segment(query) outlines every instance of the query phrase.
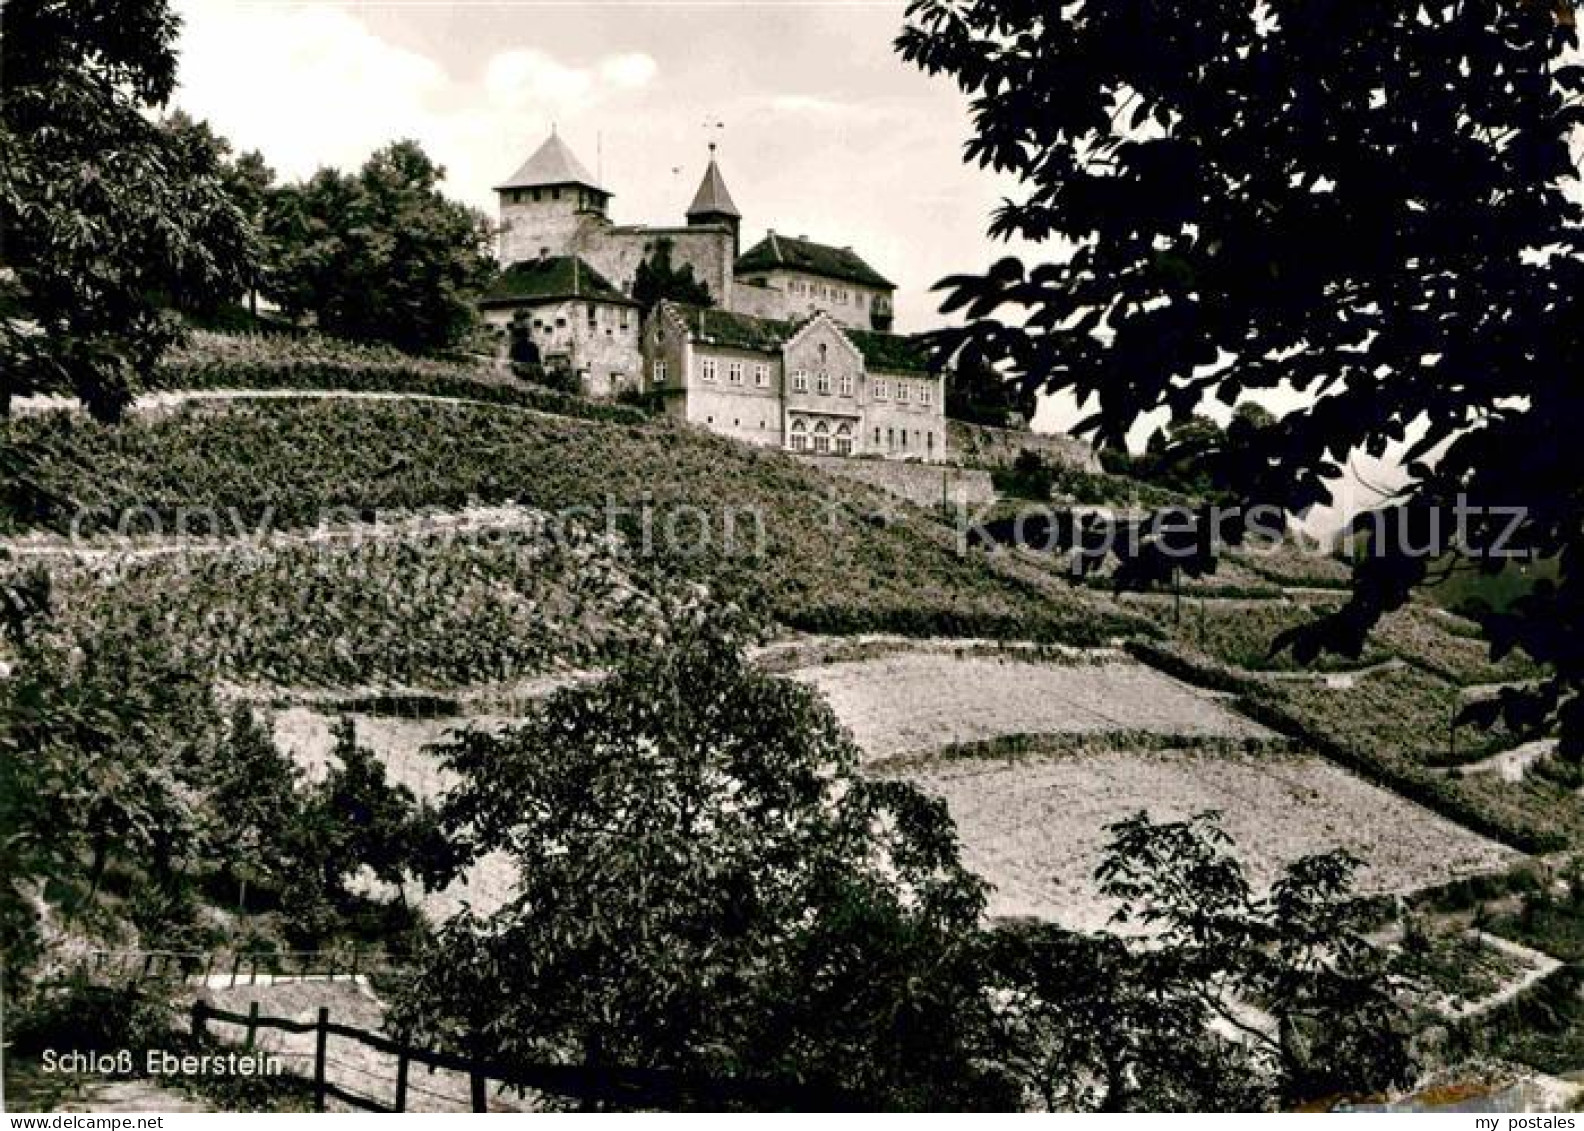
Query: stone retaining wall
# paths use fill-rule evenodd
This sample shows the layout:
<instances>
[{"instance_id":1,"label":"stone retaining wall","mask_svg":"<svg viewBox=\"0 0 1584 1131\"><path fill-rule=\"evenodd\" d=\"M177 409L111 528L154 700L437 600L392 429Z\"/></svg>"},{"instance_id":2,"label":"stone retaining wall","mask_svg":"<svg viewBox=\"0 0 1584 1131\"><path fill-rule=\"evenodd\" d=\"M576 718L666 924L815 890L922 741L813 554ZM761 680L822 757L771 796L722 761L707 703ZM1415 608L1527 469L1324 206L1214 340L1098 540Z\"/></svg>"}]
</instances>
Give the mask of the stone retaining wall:
<instances>
[{"instance_id":1,"label":"stone retaining wall","mask_svg":"<svg viewBox=\"0 0 1584 1131\"><path fill-rule=\"evenodd\" d=\"M1093 448L1086 442L1064 434L1046 433L990 427L957 421L948 421L948 453L951 461L967 467L1001 469L1010 468L1022 450L1028 449L1038 452L1050 461L1088 471L1100 471L1100 466Z\"/></svg>"},{"instance_id":2,"label":"stone retaining wall","mask_svg":"<svg viewBox=\"0 0 1584 1131\"><path fill-rule=\"evenodd\" d=\"M936 506L946 499L955 505L959 498L969 506L991 502L997 496L988 471L922 463L807 455L807 460L827 472L874 486L920 506Z\"/></svg>"}]
</instances>

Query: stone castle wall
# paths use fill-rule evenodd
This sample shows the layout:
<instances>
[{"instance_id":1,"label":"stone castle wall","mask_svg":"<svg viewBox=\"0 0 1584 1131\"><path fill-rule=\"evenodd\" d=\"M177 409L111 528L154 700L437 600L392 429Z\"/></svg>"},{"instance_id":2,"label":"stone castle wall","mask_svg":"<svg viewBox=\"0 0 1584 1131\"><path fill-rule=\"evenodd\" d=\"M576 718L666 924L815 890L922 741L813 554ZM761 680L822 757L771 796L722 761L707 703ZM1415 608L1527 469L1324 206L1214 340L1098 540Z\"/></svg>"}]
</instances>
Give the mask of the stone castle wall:
<instances>
[{"instance_id":1,"label":"stone castle wall","mask_svg":"<svg viewBox=\"0 0 1584 1131\"><path fill-rule=\"evenodd\" d=\"M734 282L731 292L730 304L720 304L735 312L768 319L785 320L789 315L786 295L771 286Z\"/></svg>"},{"instance_id":2,"label":"stone castle wall","mask_svg":"<svg viewBox=\"0 0 1584 1131\"><path fill-rule=\"evenodd\" d=\"M941 505L944 498L951 505L980 506L994 501L996 493L988 471L919 463L872 459L852 459L839 457L807 456L809 460L827 472L881 489L916 505L930 507Z\"/></svg>"},{"instance_id":3,"label":"stone castle wall","mask_svg":"<svg viewBox=\"0 0 1584 1131\"><path fill-rule=\"evenodd\" d=\"M568 254L578 254L624 293L631 295L639 267L661 240L670 240L672 266L691 265L695 276L705 284L717 305L724 305L723 298L733 294L734 237L728 227L708 225L692 227L658 228L600 225L584 233L577 245L568 245Z\"/></svg>"},{"instance_id":4,"label":"stone castle wall","mask_svg":"<svg viewBox=\"0 0 1584 1131\"><path fill-rule=\"evenodd\" d=\"M965 466L995 469L1010 468L1021 452L1026 449L1036 451L1049 461L1086 471L1100 471L1100 465L1094 449L1083 441L1067 435L1000 428L949 421L949 443L952 462Z\"/></svg>"},{"instance_id":5,"label":"stone castle wall","mask_svg":"<svg viewBox=\"0 0 1584 1131\"><path fill-rule=\"evenodd\" d=\"M501 204L500 262L504 266L551 256L567 254L569 249L589 241L590 234L607 223L598 213L579 211L570 191L560 200Z\"/></svg>"}]
</instances>

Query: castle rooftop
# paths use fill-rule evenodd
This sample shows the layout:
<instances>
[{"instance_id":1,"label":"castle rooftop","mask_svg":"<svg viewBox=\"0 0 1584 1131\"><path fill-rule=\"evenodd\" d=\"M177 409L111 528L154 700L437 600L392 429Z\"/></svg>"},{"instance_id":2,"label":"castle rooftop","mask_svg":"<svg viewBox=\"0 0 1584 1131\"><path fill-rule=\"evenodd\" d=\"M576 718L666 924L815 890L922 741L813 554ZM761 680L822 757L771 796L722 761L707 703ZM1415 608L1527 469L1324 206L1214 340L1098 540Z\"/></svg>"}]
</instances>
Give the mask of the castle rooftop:
<instances>
[{"instance_id":1,"label":"castle rooftop","mask_svg":"<svg viewBox=\"0 0 1584 1131\"><path fill-rule=\"evenodd\" d=\"M812 319L784 320L761 317L711 307L707 308L667 301L664 305L684 323L692 339L723 347L775 354ZM859 329L838 325L840 331L863 356L866 366L881 372L926 374L932 372L927 351L916 337Z\"/></svg>"},{"instance_id":2,"label":"castle rooftop","mask_svg":"<svg viewBox=\"0 0 1584 1131\"><path fill-rule=\"evenodd\" d=\"M615 287L601 273L577 256L548 256L543 258L515 263L500 274L479 303L483 307L574 299L635 306L639 305Z\"/></svg>"},{"instance_id":3,"label":"castle rooftop","mask_svg":"<svg viewBox=\"0 0 1584 1131\"><path fill-rule=\"evenodd\" d=\"M699 188L686 214L690 218L716 216L726 216L740 219L741 215L730 195L716 161L712 156Z\"/></svg>"},{"instance_id":4,"label":"castle rooftop","mask_svg":"<svg viewBox=\"0 0 1584 1131\"><path fill-rule=\"evenodd\" d=\"M735 270L738 274L756 271L789 270L874 288L894 289L894 285L878 273L849 248L837 248L802 239L779 235L773 231L737 259Z\"/></svg>"},{"instance_id":5,"label":"castle rooftop","mask_svg":"<svg viewBox=\"0 0 1584 1131\"><path fill-rule=\"evenodd\" d=\"M580 185L610 195L607 191L599 186L594 176L561 139L557 133L553 133L506 182L498 186L496 191L566 185Z\"/></svg>"}]
</instances>

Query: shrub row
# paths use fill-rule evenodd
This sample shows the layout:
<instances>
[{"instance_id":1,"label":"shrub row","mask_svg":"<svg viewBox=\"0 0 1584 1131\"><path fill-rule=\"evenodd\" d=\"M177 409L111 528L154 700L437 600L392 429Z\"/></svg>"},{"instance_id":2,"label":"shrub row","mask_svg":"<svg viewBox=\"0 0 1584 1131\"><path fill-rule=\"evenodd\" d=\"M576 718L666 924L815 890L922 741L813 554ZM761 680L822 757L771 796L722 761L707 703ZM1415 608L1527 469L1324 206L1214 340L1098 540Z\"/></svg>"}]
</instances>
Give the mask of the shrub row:
<instances>
[{"instance_id":1,"label":"shrub row","mask_svg":"<svg viewBox=\"0 0 1584 1131\"><path fill-rule=\"evenodd\" d=\"M1301 742L1314 751L1377 784L1383 786L1473 830L1527 853L1543 853L1567 848L1573 839L1558 827L1564 823L1554 804L1566 800L1561 791L1531 797L1529 791L1498 781L1495 793L1490 785L1436 775L1400 756L1360 744L1338 740L1333 732L1315 725L1283 701L1283 688L1262 684L1219 664L1191 656L1174 647L1147 641L1132 641L1126 647L1134 657L1173 676L1199 686L1238 695L1238 709L1261 724Z\"/></svg>"},{"instance_id":2,"label":"shrub row","mask_svg":"<svg viewBox=\"0 0 1584 1131\"><path fill-rule=\"evenodd\" d=\"M156 387L171 390L281 390L311 392L399 393L469 400L583 419L617 423L642 423L648 416L631 405L596 402L567 393L502 379L491 379L481 371L418 359L349 361L323 358L286 359L224 360L178 359L163 364L156 373Z\"/></svg>"},{"instance_id":3,"label":"shrub row","mask_svg":"<svg viewBox=\"0 0 1584 1131\"><path fill-rule=\"evenodd\" d=\"M685 428L624 425L497 412L485 407L436 401L261 401L226 413L184 412L107 427L65 413L15 420L0 431L29 462L27 485L14 481L0 505L16 528L103 533L171 534L185 512L218 515L225 535L315 528L328 514L339 525L475 506L515 505L623 536L622 566L641 590L650 575L707 584L718 599L737 602L755 620L821 632L994 637L1093 645L1112 634L1150 632L1150 624L1081 589L1042 588L975 556L957 554L948 534L921 515L878 526L866 518L883 500L863 484L831 482L799 462ZM201 566L181 582L185 613L148 568L99 588L95 603L124 605L186 624L211 612L239 635L234 645L215 644L215 661L240 676L344 686L362 671L417 682L421 673L455 684L475 662L481 678L542 669L538 653L522 654L512 611L534 591L489 554L368 548L354 557L309 554L275 547L252 565ZM321 633L298 629L319 616L344 643L337 651ZM379 664L375 652L387 646L399 665ZM195 639L213 638L218 629L192 624ZM417 586L419 576L445 586Z\"/></svg>"}]
</instances>

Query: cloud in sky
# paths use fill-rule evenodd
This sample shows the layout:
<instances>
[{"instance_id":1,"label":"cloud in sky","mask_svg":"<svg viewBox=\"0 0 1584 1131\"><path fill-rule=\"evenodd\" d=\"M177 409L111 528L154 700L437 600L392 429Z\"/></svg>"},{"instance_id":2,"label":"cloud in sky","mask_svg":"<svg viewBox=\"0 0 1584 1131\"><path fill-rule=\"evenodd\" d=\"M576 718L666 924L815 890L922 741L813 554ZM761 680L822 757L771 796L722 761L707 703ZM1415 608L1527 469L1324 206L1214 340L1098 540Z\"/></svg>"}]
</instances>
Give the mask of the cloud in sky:
<instances>
[{"instance_id":1,"label":"cloud in sky","mask_svg":"<svg viewBox=\"0 0 1584 1131\"><path fill-rule=\"evenodd\" d=\"M616 194L612 217L622 223L678 223L703 170L706 141L721 141L721 161L751 242L769 228L855 248L898 285L899 326L915 330L939 321L930 285L946 274L980 269L1002 253L984 238L989 214L1006 190L1005 179L963 166L960 147L970 128L963 100L953 87L904 65L891 48L904 5L691 7L668 4L574 6L339 3L328 0L177 0L186 20L177 105L205 119L241 149L259 149L284 179L304 178L323 165L356 169L378 146L411 137L448 170L446 191L494 215L493 186L520 164L554 125Z\"/></svg>"},{"instance_id":2,"label":"cloud in sky","mask_svg":"<svg viewBox=\"0 0 1584 1131\"><path fill-rule=\"evenodd\" d=\"M659 67L650 55L635 51L604 53L585 65L573 65L534 47L508 47L491 54L477 74L460 73L428 52L399 44L373 32L359 14L333 4L224 4L206 0L185 0L178 105L207 119L241 149L260 149L283 178L303 178L323 166L356 168L376 149L398 138L416 138L448 171L448 190L478 207L493 209L492 186L526 155L527 147L556 120L587 114L612 97L630 97L655 80Z\"/></svg>"},{"instance_id":3,"label":"cloud in sky","mask_svg":"<svg viewBox=\"0 0 1584 1131\"><path fill-rule=\"evenodd\" d=\"M383 141L406 135L428 120L430 103L444 92L448 79L443 69L429 56L394 46L370 33L360 20L344 10L324 5L281 7L226 5L191 0L183 5L179 104L205 117L242 148L259 148L285 176L303 176L322 165L355 166Z\"/></svg>"}]
</instances>

